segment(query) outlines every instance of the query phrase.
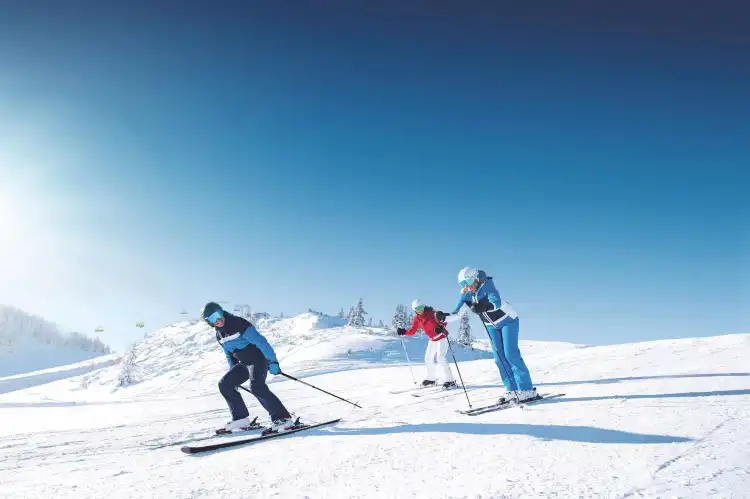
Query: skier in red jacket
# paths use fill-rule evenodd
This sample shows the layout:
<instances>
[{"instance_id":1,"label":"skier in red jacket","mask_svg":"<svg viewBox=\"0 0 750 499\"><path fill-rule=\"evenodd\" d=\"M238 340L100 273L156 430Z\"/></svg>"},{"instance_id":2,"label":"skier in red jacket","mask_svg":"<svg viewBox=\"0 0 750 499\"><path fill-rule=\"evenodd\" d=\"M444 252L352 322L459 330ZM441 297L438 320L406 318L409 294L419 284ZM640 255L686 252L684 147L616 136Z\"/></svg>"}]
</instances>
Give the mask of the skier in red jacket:
<instances>
[{"instance_id":1,"label":"skier in red jacket","mask_svg":"<svg viewBox=\"0 0 750 499\"><path fill-rule=\"evenodd\" d=\"M426 371L426 377L422 383L423 386L436 385L435 367L437 362L443 370L443 388L453 388L456 384L446 357L449 348L448 339L448 332L445 326L445 313L437 312L431 307L425 306L418 298L412 302L412 307L416 314L411 329L398 328L396 333L400 336L406 335L413 336L420 328L429 339L425 357Z\"/></svg>"}]
</instances>

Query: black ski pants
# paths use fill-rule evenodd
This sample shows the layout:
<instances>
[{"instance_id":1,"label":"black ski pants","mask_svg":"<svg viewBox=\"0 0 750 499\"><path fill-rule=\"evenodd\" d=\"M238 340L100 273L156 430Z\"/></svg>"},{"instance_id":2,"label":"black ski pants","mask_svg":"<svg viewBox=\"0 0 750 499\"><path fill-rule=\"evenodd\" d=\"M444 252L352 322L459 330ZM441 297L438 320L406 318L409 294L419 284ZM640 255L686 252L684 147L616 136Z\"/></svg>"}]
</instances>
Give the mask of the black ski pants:
<instances>
[{"instance_id":1,"label":"black ski pants","mask_svg":"<svg viewBox=\"0 0 750 499\"><path fill-rule=\"evenodd\" d=\"M237 363L223 376L218 385L221 392L228 404L233 420L241 419L249 416L249 412L239 391L238 387L250 378L250 391L269 414L271 421L292 417L277 396L273 394L266 383L268 371L268 362L257 348L251 346L232 353L235 358L240 360L242 364Z\"/></svg>"}]
</instances>

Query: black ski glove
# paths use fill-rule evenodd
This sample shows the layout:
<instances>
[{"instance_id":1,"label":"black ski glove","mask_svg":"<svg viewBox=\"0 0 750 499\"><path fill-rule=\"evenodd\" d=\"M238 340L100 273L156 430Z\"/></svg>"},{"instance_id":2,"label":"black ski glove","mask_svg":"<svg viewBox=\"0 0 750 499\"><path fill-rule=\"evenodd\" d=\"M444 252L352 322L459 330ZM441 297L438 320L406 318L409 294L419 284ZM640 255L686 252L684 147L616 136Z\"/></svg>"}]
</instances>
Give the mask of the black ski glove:
<instances>
[{"instance_id":1,"label":"black ski glove","mask_svg":"<svg viewBox=\"0 0 750 499\"><path fill-rule=\"evenodd\" d=\"M445 321L446 317L450 316L451 314L440 311L436 311L435 316L438 322L442 322Z\"/></svg>"},{"instance_id":2,"label":"black ski glove","mask_svg":"<svg viewBox=\"0 0 750 499\"><path fill-rule=\"evenodd\" d=\"M439 335L440 334L444 334L445 332L446 336L448 333L445 327L441 325L439 325L435 327L434 332Z\"/></svg>"},{"instance_id":3,"label":"black ski glove","mask_svg":"<svg viewBox=\"0 0 750 499\"><path fill-rule=\"evenodd\" d=\"M488 300L483 299L480 302L472 304L471 307L472 311L478 314L484 313L492 309L493 307L492 303Z\"/></svg>"},{"instance_id":4,"label":"black ski glove","mask_svg":"<svg viewBox=\"0 0 750 499\"><path fill-rule=\"evenodd\" d=\"M397 328L397 334L400 336L402 336L406 334L406 329L402 328Z\"/></svg>"}]
</instances>

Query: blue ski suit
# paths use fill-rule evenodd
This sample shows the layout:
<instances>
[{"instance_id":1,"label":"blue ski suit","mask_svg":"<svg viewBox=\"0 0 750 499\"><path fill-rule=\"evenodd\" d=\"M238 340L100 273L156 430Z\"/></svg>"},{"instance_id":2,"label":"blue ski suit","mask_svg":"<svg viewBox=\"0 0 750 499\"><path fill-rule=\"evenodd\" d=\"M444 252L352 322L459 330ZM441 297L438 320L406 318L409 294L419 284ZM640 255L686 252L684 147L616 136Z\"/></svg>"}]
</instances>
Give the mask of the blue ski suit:
<instances>
[{"instance_id":1,"label":"blue ski suit","mask_svg":"<svg viewBox=\"0 0 750 499\"><path fill-rule=\"evenodd\" d=\"M489 335L495 362L498 368L503 383L508 391L525 390L531 390L533 386L529 371L521 355L518 343L520 325L518 316L509 303L501 298L494 284L492 277L486 277L479 285L476 290L462 293L459 301L452 314L457 314L465 304L474 310L476 304L482 303L488 311L478 313Z\"/></svg>"},{"instance_id":2,"label":"blue ski suit","mask_svg":"<svg viewBox=\"0 0 750 499\"><path fill-rule=\"evenodd\" d=\"M230 370L223 376L218 385L221 392L228 404L233 420L242 419L250 415L238 388L241 384L250 379L250 391L269 414L272 421L292 417L276 395L272 393L266 383L269 362L278 362L274 350L268 342L249 321L225 312L225 323L221 328L216 327L216 339L223 348Z\"/></svg>"}]
</instances>

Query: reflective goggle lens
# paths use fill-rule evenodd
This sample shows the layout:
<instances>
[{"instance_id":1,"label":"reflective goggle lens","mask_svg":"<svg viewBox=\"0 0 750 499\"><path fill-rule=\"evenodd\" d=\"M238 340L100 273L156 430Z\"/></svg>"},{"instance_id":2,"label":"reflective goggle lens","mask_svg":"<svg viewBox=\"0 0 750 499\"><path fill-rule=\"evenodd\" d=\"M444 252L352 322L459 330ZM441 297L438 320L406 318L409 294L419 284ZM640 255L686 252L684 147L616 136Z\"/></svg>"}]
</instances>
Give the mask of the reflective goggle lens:
<instances>
[{"instance_id":1,"label":"reflective goggle lens","mask_svg":"<svg viewBox=\"0 0 750 499\"><path fill-rule=\"evenodd\" d=\"M223 318L223 311L219 310L210 315L206 320L209 324L215 324L217 320Z\"/></svg>"},{"instance_id":2,"label":"reflective goggle lens","mask_svg":"<svg viewBox=\"0 0 750 499\"><path fill-rule=\"evenodd\" d=\"M421 312L423 311L425 307L424 305L421 305L416 307L413 309L417 312Z\"/></svg>"},{"instance_id":3,"label":"reflective goggle lens","mask_svg":"<svg viewBox=\"0 0 750 499\"><path fill-rule=\"evenodd\" d=\"M476 279L473 278L469 279L465 279L463 280L459 283L461 287L465 287L469 286L473 284L475 280Z\"/></svg>"}]
</instances>

